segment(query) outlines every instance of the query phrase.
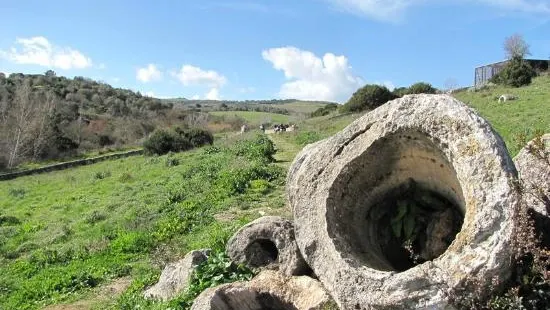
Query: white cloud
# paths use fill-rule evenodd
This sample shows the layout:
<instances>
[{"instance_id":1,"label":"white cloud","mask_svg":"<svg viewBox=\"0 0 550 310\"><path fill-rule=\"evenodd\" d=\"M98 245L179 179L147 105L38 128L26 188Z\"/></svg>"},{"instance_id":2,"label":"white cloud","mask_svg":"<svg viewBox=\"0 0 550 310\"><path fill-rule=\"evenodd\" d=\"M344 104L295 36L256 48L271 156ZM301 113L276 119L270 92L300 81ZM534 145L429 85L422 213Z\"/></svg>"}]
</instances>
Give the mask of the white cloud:
<instances>
[{"instance_id":1,"label":"white cloud","mask_svg":"<svg viewBox=\"0 0 550 310\"><path fill-rule=\"evenodd\" d=\"M219 89L217 88L213 88L208 91L208 92L205 96L206 99L209 100L220 100Z\"/></svg>"},{"instance_id":2,"label":"white cloud","mask_svg":"<svg viewBox=\"0 0 550 310\"><path fill-rule=\"evenodd\" d=\"M345 12L364 16L376 20L391 22L396 22L400 20L408 8L426 3L440 3L440 0L326 0L336 8ZM546 0L455 0L446 0L450 4L463 4L467 5L476 4L488 5L497 8L514 11L543 14L550 13L550 3Z\"/></svg>"},{"instance_id":3,"label":"white cloud","mask_svg":"<svg viewBox=\"0 0 550 310\"><path fill-rule=\"evenodd\" d=\"M160 80L162 78L162 74L155 64L148 64L146 67L138 69L136 75L136 79L144 83Z\"/></svg>"},{"instance_id":4,"label":"white cloud","mask_svg":"<svg viewBox=\"0 0 550 310\"><path fill-rule=\"evenodd\" d=\"M215 71L211 70L204 70L198 67L190 65L183 65L179 71L170 73L175 77L185 86L192 85L202 85L207 86L213 88L218 88L224 85L227 81L226 77Z\"/></svg>"},{"instance_id":5,"label":"white cloud","mask_svg":"<svg viewBox=\"0 0 550 310\"><path fill-rule=\"evenodd\" d=\"M200 98L200 96L198 95L193 95L191 99L194 100L199 100Z\"/></svg>"},{"instance_id":6,"label":"white cloud","mask_svg":"<svg viewBox=\"0 0 550 310\"><path fill-rule=\"evenodd\" d=\"M19 47L13 47L8 51L0 51L0 56L18 64L30 64L53 68L59 68L64 70L73 69L82 69L92 66L92 60L77 50L67 47L62 47L56 46L48 41L45 37L38 36L29 38L16 38L16 44Z\"/></svg>"},{"instance_id":7,"label":"white cloud","mask_svg":"<svg viewBox=\"0 0 550 310\"><path fill-rule=\"evenodd\" d=\"M143 95L148 97L155 98L155 93L152 91L146 91L148 92L144 92Z\"/></svg>"},{"instance_id":8,"label":"white cloud","mask_svg":"<svg viewBox=\"0 0 550 310\"><path fill-rule=\"evenodd\" d=\"M263 58L272 63L274 68L284 72L285 76L289 81L282 85L279 93L280 97L309 100L322 100L342 102L348 99L355 90L363 85L363 80L359 77L353 74L351 67L348 63L348 59L344 56L337 56L331 53L326 53L321 59L311 52L301 50L295 47L282 47L265 50L262 53Z\"/></svg>"}]
</instances>

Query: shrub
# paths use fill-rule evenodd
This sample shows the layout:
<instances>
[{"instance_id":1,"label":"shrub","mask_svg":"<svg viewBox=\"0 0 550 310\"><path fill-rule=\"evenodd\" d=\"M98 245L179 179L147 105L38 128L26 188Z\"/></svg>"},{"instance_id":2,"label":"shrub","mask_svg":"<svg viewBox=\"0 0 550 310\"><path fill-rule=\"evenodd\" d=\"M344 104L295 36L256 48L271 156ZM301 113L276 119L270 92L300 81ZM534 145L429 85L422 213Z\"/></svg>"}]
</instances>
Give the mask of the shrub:
<instances>
[{"instance_id":1,"label":"shrub","mask_svg":"<svg viewBox=\"0 0 550 310\"><path fill-rule=\"evenodd\" d=\"M366 110L370 110L374 109L391 100L397 97L384 86L370 84L361 88L354 93L347 103L342 106L341 109L342 112L356 112Z\"/></svg>"},{"instance_id":2,"label":"shrub","mask_svg":"<svg viewBox=\"0 0 550 310\"><path fill-rule=\"evenodd\" d=\"M185 137L190 141L193 146L194 147L198 147L206 145L212 145L214 140L213 136L209 131L197 128L187 129L189 130L183 130L183 131L178 128L177 127L176 132L177 133Z\"/></svg>"},{"instance_id":3,"label":"shrub","mask_svg":"<svg viewBox=\"0 0 550 310\"><path fill-rule=\"evenodd\" d=\"M407 94L435 94L438 90L431 86L433 85L423 82L419 82L412 85L408 88Z\"/></svg>"},{"instance_id":4,"label":"shrub","mask_svg":"<svg viewBox=\"0 0 550 310\"><path fill-rule=\"evenodd\" d=\"M143 144L144 150L146 154L150 155L154 154L161 155L165 154L171 151L176 152L188 150L193 147L192 143L184 136L176 133L165 130L156 130Z\"/></svg>"},{"instance_id":5,"label":"shrub","mask_svg":"<svg viewBox=\"0 0 550 310\"><path fill-rule=\"evenodd\" d=\"M514 87L519 87L531 84L532 78L536 76L536 71L524 60L520 57L516 56L511 59L499 73L493 77L490 81L494 83Z\"/></svg>"},{"instance_id":6,"label":"shrub","mask_svg":"<svg viewBox=\"0 0 550 310\"><path fill-rule=\"evenodd\" d=\"M327 115L334 111L338 109L339 105L335 103L331 103L319 108L318 109L311 113L310 117L318 117Z\"/></svg>"},{"instance_id":7,"label":"shrub","mask_svg":"<svg viewBox=\"0 0 550 310\"><path fill-rule=\"evenodd\" d=\"M270 162L274 161L273 156L276 152L273 142L264 134L258 134L252 139L240 140L233 146L232 150L236 155L245 157L252 160L259 160L265 162Z\"/></svg>"},{"instance_id":8,"label":"shrub","mask_svg":"<svg viewBox=\"0 0 550 310\"><path fill-rule=\"evenodd\" d=\"M409 88L405 87L397 87L399 88L395 88L392 92L396 97L403 97L405 95L409 94Z\"/></svg>"}]
</instances>

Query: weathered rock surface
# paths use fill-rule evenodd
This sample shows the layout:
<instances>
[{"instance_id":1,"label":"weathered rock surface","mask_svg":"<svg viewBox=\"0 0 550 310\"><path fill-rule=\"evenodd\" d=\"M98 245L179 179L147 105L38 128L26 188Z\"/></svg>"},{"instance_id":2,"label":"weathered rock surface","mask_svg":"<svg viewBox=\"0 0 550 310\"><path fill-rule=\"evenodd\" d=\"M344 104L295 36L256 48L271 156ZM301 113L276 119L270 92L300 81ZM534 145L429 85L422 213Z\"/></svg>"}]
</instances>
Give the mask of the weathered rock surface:
<instances>
[{"instance_id":1,"label":"weathered rock surface","mask_svg":"<svg viewBox=\"0 0 550 310\"><path fill-rule=\"evenodd\" d=\"M144 292L144 297L153 299L168 300L172 298L181 292L187 290L193 270L201 263L207 260L210 250L208 249L201 250L190 251L184 258L175 263L169 264L165 267L158 282Z\"/></svg>"},{"instance_id":2,"label":"weathered rock surface","mask_svg":"<svg viewBox=\"0 0 550 310\"><path fill-rule=\"evenodd\" d=\"M550 215L548 208L550 208L550 134L546 134L541 137L541 141L544 146L535 147L535 141L530 141L527 146L522 149L514 159L515 164L520 178L524 187L523 199L527 206L546 216Z\"/></svg>"},{"instance_id":3,"label":"weathered rock surface","mask_svg":"<svg viewBox=\"0 0 550 310\"><path fill-rule=\"evenodd\" d=\"M221 285L213 288L207 289L196 298L191 310L263 310L268 309L287 310L315 310L328 309L327 306L333 303L332 299L320 282L307 276L297 276L287 277L278 272L269 270L264 270L249 282L239 282Z\"/></svg>"},{"instance_id":4,"label":"weathered rock surface","mask_svg":"<svg viewBox=\"0 0 550 310\"><path fill-rule=\"evenodd\" d=\"M494 279L505 280L510 274L511 242L518 196L513 185L517 177L516 170L503 142L490 125L471 108L447 95L410 95L390 102L366 114L332 137L307 146L295 159L289 171L286 194L294 214L296 240L305 260L342 309L444 309L452 307L447 300L449 292L462 285L468 277L474 276L486 285L485 293L491 293L490 281ZM447 208L464 215L463 224L450 245L441 255L403 271L390 262L389 256L382 250L386 245L379 236L390 228L373 219L384 215L378 204L383 196L411 179L419 185L451 202ZM436 243L430 252L436 256L443 250ZM435 233L442 228L434 224L428 229ZM432 216L446 217L445 213L433 213Z\"/></svg>"},{"instance_id":5,"label":"weathered rock surface","mask_svg":"<svg viewBox=\"0 0 550 310\"><path fill-rule=\"evenodd\" d=\"M226 246L226 251L231 260L237 263L243 263L251 267L256 268L277 269L284 274L289 275L301 275L310 270L302 257L296 244L294 234L294 227L292 222L281 217L273 216L264 216L244 226L236 232L228 242Z\"/></svg>"}]
</instances>

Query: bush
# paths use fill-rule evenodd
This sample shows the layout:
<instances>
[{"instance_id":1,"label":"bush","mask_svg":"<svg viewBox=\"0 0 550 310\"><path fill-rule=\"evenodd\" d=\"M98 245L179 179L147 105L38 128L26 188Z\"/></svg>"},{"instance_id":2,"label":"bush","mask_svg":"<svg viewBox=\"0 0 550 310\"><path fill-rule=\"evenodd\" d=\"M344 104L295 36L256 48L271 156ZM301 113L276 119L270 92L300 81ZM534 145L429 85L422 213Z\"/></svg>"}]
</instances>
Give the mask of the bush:
<instances>
[{"instance_id":1,"label":"bush","mask_svg":"<svg viewBox=\"0 0 550 310\"><path fill-rule=\"evenodd\" d=\"M174 132L170 132L166 130L156 130L143 144L144 150L146 154L150 155L154 154L161 155L165 154L171 151L174 152L184 151L193 148L192 143L184 136L178 134Z\"/></svg>"},{"instance_id":2,"label":"bush","mask_svg":"<svg viewBox=\"0 0 550 310\"><path fill-rule=\"evenodd\" d=\"M536 71L524 60L520 57L517 56L512 58L498 74L494 76L490 81L494 83L514 87L519 87L531 84L532 78L536 76Z\"/></svg>"},{"instance_id":3,"label":"bush","mask_svg":"<svg viewBox=\"0 0 550 310\"><path fill-rule=\"evenodd\" d=\"M115 240L113 240L110 246L113 251L120 253L143 253L149 251L153 244L153 240L150 234L142 232L128 232L120 234Z\"/></svg>"},{"instance_id":4,"label":"bush","mask_svg":"<svg viewBox=\"0 0 550 310\"><path fill-rule=\"evenodd\" d=\"M391 100L397 97L384 86L370 84L361 88L354 93L347 103L342 106L341 109L342 112L356 112L366 110L370 110L374 109Z\"/></svg>"},{"instance_id":5,"label":"bush","mask_svg":"<svg viewBox=\"0 0 550 310\"><path fill-rule=\"evenodd\" d=\"M313 112L311 113L310 117L317 117L324 116L329 114L333 111L337 110L339 105L335 103L331 103L319 108Z\"/></svg>"},{"instance_id":6,"label":"bush","mask_svg":"<svg viewBox=\"0 0 550 310\"><path fill-rule=\"evenodd\" d=\"M396 97L403 97L405 95L409 94L409 88L405 87L397 87L399 88L395 88L392 92Z\"/></svg>"},{"instance_id":7,"label":"bush","mask_svg":"<svg viewBox=\"0 0 550 310\"><path fill-rule=\"evenodd\" d=\"M201 129L195 128L187 130L182 130L178 128L177 127L176 132L180 135L181 135L185 137L190 141L193 146L194 147L198 147L206 145L212 145L214 140L213 136L209 131Z\"/></svg>"},{"instance_id":8,"label":"bush","mask_svg":"<svg viewBox=\"0 0 550 310\"><path fill-rule=\"evenodd\" d=\"M407 94L434 94L438 91L437 90L436 88L432 87L432 85L424 82L419 82L412 85L408 88Z\"/></svg>"},{"instance_id":9,"label":"bush","mask_svg":"<svg viewBox=\"0 0 550 310\"><path fill-rule=\"evenodd\" d=\"M259 160L265 162L270 162L274 161L273 156L276 152L273 142L264 134L257 134L254 139L250 139L242 140L237 142L232 149L236 155L245 157L251 160Z\"/></svg>"}]
</instances>

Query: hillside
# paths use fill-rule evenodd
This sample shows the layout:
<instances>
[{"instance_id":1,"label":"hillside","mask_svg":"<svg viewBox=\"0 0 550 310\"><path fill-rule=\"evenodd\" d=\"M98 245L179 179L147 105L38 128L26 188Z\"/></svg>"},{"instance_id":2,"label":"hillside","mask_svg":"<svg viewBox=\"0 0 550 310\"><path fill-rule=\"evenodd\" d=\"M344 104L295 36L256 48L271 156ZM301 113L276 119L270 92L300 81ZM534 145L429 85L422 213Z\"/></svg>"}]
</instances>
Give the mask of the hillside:
<instances>
[{"instance_id":1,"label":"hillside","mask_svg":"<svg viewBox=\"0 0 550 310\"><path fill-rule=\"evenodd\" d=\"M516 155L524 143L520 135L524 135L527 140L531 140L537 130L548 133L550 129L550 75L544 75L534 79L531 85L518 88L509 88L501 86L486 87L476 92L470 92L465 90L454 94L456 98L466 103L475 109L492 124L496 131L502 136L506 143L511 155ZM511 101L504 103L498 103L498 97L503 94L511 94L517 96L517 100Z\"/></svg>"},{"instance_id":2,"label":"hillside","mask_svg":"<svg viewBox=\"0 0 550 310\"><path fill-rule=\"evenodd\" d=\"M11 74L8 78L0 73L0 148L0 169L16 167L20 163L31 160L38 161L75 156L79 153L107 147L121 148L134 145L170 118L168 111L172 110L172 105L163 103L158 99L150 98L126 89L113 88L109 85L81 77L71 79L56 76L53 71L49 71L44 75Z\"/></svg>"}]
</instances>

